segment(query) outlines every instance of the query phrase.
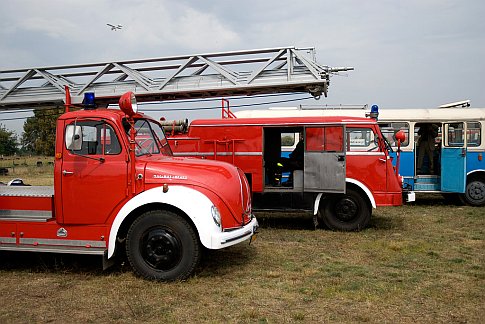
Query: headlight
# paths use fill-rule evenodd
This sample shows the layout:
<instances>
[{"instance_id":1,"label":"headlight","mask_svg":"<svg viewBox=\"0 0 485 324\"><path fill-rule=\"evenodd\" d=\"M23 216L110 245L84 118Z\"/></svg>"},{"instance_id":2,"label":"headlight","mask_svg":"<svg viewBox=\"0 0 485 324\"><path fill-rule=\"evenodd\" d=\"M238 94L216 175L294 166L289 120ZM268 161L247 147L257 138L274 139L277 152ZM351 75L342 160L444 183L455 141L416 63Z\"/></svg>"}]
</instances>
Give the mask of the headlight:
<instances>
[{"instance_id":1,"label":"headlight","mask_svg":"<svg viewBox=\"0 0 485 324\"><path fill-rule=\"evenodd\" d=\"M220 213L217 207L213 205L211 208L211 214L214 221L217 226L220 227L221 222L221 218Z\"/></svg>"}]
</instances>

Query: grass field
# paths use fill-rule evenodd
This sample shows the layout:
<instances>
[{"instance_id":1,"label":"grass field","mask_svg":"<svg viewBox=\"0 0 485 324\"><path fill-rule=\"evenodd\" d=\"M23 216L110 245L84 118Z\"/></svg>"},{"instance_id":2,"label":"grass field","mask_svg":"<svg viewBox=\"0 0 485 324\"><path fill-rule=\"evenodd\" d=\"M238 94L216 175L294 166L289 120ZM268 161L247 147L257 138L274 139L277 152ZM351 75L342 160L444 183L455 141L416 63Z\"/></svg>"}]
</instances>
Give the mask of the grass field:
<instances>
[{"instance_id":1,"label":"grass field","mask_svg":"<svg viewBox=\"0 0 485 324\"><path fill-rule=\"evenodd\" d=\"M102 322L208 322L212 323L367 322L412 323L417 322L450 323L482 323L485 315L485 208L448 205L438 194L411 205L393 208L380 208L374 212L370 227L362 232L345 233L313 228L312 217L305 215L257 214L261 229L257 240L250 246L242 244L219 251L208 251L195 276L184 282L166 283L151 282L135 277L123 257L113 268L102 272L100 257L51 254L0 252L0 323L32 322L77 323ZM45 162L37 168L35 157L22 164L22 159L15 168L15 176L0 177L1 182L15 177L23 178L27 184L52 185L52 166Z\"/></svg>"},{"instance_id":2,"label":"grass field","mask_svg":"<svg viewBox=\"0 0 485 324\"><path fill-rule=\"evenodd\" d=\"M32 185L53 185L53 165L54 157L37 157L20 157L14 158L10 157L0 158L0 168L7 169L9 174L5 175L0 175L0 182L6 183L15 178L19 178L23 179L25 183Z\"/></svg>"},{"instance_id":3,"label":"grass field","mask_svg":"<svg viewBox=\"0 0 485 324\"><path fill-rule=\"evenodd\" d=\"M447 205L439 197L416 204L397 208L380 208L374 214L370 228L358 233L334 232L313 228L311 217L303 215L267 214L258 215L261 226L259 237L252 245L242 244L224 250L208 252L194 277L184 282L160 283L146 281L133 275L129 266L123 260L103 273L99 257L48 254L0 252L0 322L180 322L242 322L255 323L310 322L431 322L480 323L485 316L485 209Z\"/></svg>"}]
</instances>

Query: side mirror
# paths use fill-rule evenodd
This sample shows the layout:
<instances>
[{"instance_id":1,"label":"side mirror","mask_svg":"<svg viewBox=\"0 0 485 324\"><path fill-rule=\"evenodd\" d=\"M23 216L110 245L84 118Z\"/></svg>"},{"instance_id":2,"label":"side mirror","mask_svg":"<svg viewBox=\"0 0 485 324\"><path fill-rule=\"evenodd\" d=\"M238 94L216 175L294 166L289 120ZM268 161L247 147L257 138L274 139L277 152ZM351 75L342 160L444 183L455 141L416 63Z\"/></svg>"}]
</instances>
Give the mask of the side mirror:
<instances>
[{"instance_id":1,"label":"side mirror","mask_svg":"<svg viewBox=\"0 0 485 324\"><path fill-rule=\"evenodd\" d=\"M397 132L395 136L396 140L400 141L401 143L405 142L406 138L406 136L404 132L404 131L401 130Z\"/></svg>"},{"instance_id":2,"label":"side mirror","mask_svg":"<svg viewBox=\"0 0 485 324\"><path fill-rule=\"evenodd\" d=\"M77 151L81 150L82 146L82 126L68 125L66 128L65 136L65 140L66 148L69 150L73 151Z\"/></svg>"}]
</instances>

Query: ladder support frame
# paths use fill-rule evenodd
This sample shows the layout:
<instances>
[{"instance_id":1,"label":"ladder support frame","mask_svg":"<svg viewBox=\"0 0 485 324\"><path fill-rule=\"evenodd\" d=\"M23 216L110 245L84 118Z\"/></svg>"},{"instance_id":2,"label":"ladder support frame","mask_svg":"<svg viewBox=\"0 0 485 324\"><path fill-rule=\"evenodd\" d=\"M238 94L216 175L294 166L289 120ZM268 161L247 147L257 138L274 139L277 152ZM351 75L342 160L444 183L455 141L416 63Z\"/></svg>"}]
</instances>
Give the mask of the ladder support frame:
<instances>
[{"instance_id":1,"label":"ladder support frame","mask_svg":"<svg viewBox=\"0 0 485 324\"><path fill-rule=\"evenodd\" d=\"M121 95L127 91L133 91L139 102L212 97L224 97L270 93L310 92L315 98L322 94L326 96L331 74L335 73L332 69L315 61L314 48L279 47L255 50L237 51L133 60L20 69L0 70L0 110L7 110L39 108L51 108L65 105L65 87L68 86L71 93L72 104L81 104L85 92L94 92L98 106L105 106L116 103ZM348 70L353 68L342 68Z\"/></svg>"}]
</instances>

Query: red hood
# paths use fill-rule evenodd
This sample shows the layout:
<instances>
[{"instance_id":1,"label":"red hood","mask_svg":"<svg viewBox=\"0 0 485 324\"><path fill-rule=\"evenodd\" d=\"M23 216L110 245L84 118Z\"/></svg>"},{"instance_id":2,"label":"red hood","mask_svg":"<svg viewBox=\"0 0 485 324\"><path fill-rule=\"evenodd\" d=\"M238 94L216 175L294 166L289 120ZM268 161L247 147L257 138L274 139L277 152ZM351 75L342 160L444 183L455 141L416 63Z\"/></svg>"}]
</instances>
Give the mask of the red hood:
<instances>
[{"instance_id":1,"label":"red hood","mask_svg":"<svg viewBox=\"0 0 485 324\"><path fill-rule=\"evenodd\" d=\"M145 173L144 178L146 184L180 184L202 188L210 191L221 199L232 214L232 219L222 219L224 228L239 226L243 223L242 218L244 214L250 212L250 198L249 187L243 173L238 171L236 167L228 163L217 161L185 158L167 157L152 157L146 157Z\"/></svg>"}]
</instances>

